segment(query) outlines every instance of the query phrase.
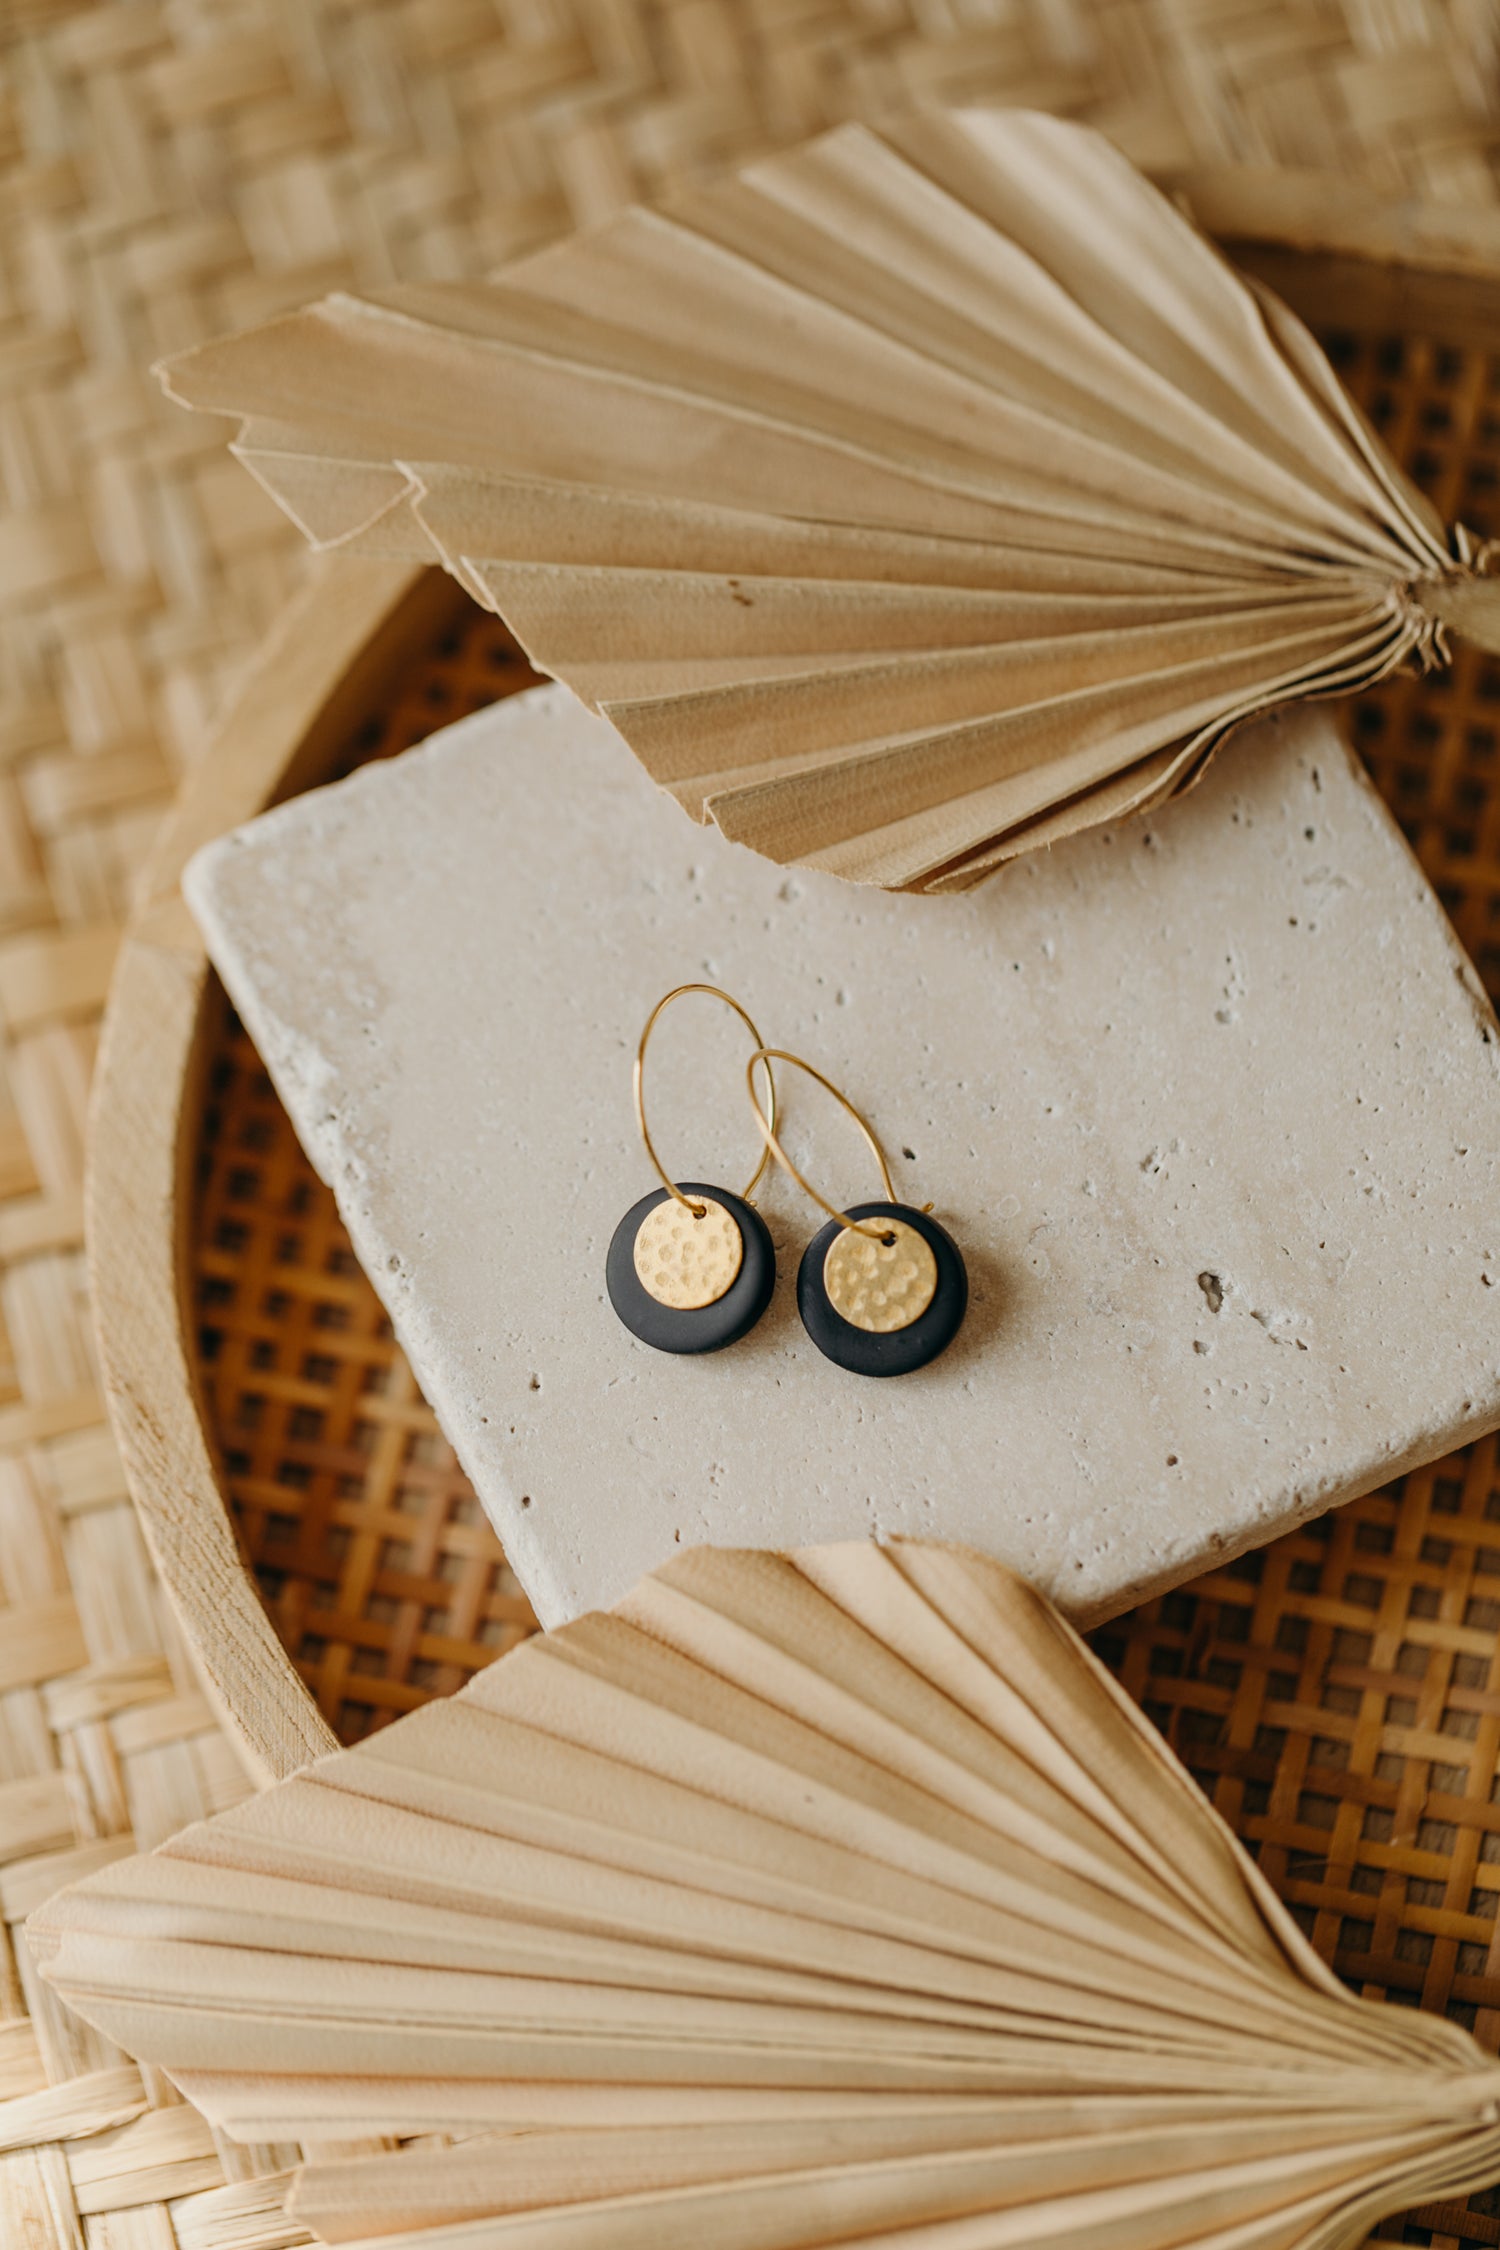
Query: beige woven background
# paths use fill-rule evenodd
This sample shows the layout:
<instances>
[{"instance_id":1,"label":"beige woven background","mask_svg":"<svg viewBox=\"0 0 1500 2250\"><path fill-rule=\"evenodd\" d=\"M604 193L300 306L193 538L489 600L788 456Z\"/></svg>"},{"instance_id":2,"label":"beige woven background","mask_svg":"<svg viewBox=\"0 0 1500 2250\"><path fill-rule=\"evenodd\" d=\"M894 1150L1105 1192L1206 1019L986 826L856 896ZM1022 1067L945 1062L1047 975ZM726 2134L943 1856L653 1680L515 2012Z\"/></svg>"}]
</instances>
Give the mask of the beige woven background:
<instances>
[{"instance_id":1,"label":"beige woven background","mask_svg":"<svg viewBox=\"0 0 1500 2250\"><path fill-rule=\"evenodd\" d=\"M207 425L163 407L145 370L154 356L344 283L471 272L622 201L839 120L943 95L1027 101L1098 121L1143 163L1169 169L1229 159L1321 167L1450 201L1497 203L1498 0L677 0L113 0L0 0L0 1915L10 1931L54 1886L227 1802L246 1785L182 1661L134 1524L98 1395L83 1278L80 1201L86 1104L97 1022L134 872L179 774L202 751L212 709L300 572L295 542ZM12 1937L0 1935L0 2244L31 2250L270 2250L307 2239L280 2216L279 2174L295 2152L219 2146L198 2116L45 2001Z\"/></svg>"}]
</instances>

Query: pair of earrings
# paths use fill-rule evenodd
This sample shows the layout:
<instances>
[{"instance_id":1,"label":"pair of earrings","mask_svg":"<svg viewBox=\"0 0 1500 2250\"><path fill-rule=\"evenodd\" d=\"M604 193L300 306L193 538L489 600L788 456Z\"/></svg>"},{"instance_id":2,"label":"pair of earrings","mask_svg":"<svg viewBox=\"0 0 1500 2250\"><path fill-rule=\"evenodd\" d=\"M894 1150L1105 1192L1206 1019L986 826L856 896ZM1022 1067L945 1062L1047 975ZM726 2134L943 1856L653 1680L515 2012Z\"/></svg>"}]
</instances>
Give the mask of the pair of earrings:
<instances>
[{"instance_id":1,"label":"pair of earrings","mask_svg":"<svg viewBox=\"0 0 1500 2250\"><path fill-rule=\"evenodd\" d=\"M968 1290L965 1262L948 1233L925 1211L897 1202L883 1149L867 1121L821 1071L791 1052L767 1047L748 1012L728 994L709 984L686 984L666 994L653 1010L641 1035L634 1070L635 1109L642 1142L662 1185L626 1212L611 1241L605 1274L611 1303L621 1322L647 1346L679 1355L719 1351L747 1334L769 1305L776 1277L771 1236L750 1199L773 1157L830 1220L807 1246L798 1274L798 1306L806 1332L822 1354L850 1372L879 1377L909 1373L933 1360L951 1341L964 1319ZM759 1164L741 1195L701 1182L673 1182L660 1163L647 1125L643 1091L645 1054L653 1028L669 1004L691 992L707 994L734 1010L755 1042L747 1068L748 1097L764 1144ZM799 1173L778 1139L774 1061L803 1070L837 1100L859 1126L880 1170L886 1198L839 1210ZM755 1085L758 1070L764 1070L768 1099L763 1110Z\"/></svg>"}]
</instances>

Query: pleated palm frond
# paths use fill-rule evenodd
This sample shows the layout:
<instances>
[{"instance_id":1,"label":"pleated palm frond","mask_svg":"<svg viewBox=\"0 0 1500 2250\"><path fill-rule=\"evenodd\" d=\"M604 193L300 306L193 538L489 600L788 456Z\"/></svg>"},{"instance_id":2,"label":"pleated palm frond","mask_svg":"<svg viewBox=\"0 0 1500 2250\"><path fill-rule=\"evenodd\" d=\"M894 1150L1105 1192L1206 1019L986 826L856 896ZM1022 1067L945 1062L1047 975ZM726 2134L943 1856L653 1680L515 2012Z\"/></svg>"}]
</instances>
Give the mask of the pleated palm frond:
<instances>
[{"instance_id":1,"label":"pleated palm frond","mask_svg":"<svg viewBox=\"0 0 1500 2250\"><path fill-rule=\"evenodd\" d=\"M297 2210L328 2239L475 2250L802 2250L834 2242L927 2250L1337 2250L1392 2210L1500 2178L1500 2067L1453 2023L1356 1999L1332 1977L1153 1730L1043 1598L998 1565L961 1549L901 1542L816 1548L789 1556L697 1549L650 1577L617 1609L525 1643L464 1688L249 1802L51 1900L29 1929L45 1974L65 2001L132 2053L164 2068L215 2123L246 2139L463 2134L457 2146L315 2164L301 2179Z\"/></svg>"},{"instance_id":2,"label":"pleated palm frond","mask_svg":"<svg viewBox=\"0 0 1500 2250\"><path fill-rule=\"evenodd\" d=\"M1311 336L1280 302L1248 283L1106 141L1084 128L1026 112L964 111L835 132L658 211L636 209L479 284L403 287L377 300L344 296L166 363L168 388L187 404L245 417L239 453L316 543L437 556L512 627L533 661L609 717L650 773L693 814L761 853L891 888L963 889L1021 851L1155 803L1191 780L1233 725L1274 703L1367 685L1402 664L1442 659L1445 620L1495 640L1499 595L1481 576L1489 558L1460 528L1450 535L1361 420Z\"/></svg>"}]
</instances>

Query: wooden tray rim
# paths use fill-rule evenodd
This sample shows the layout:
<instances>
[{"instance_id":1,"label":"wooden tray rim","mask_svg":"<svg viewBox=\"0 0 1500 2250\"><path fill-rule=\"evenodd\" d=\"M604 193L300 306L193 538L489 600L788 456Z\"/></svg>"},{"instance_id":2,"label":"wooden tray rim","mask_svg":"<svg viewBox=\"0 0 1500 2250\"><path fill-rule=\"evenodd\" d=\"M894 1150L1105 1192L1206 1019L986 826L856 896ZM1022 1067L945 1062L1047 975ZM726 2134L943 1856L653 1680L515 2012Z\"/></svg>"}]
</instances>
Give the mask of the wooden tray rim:
<instances>
[{"instance_id":1,"label":"wooden tray rim","mask_svg":"<svg viewBox=\"0 0 1500 2250\"><path fill-rule=\"evenodd\" d=\"M188 1253L210 963L179 890L183 867L200 845L322 779L348 730L465 596L439 570L337 555L316 562L308 585L278 622L161 833L116 963L92 1098L86 1202L88 1257L106 1402L149 1549L212 1704L257 1781L269 1783L338 1746L277 1637L235 1536L199 1386ZM1455 341L1500 348L1500 211L1464 212L1406 203L1373 206L1336 177L1224 166L1166 182L1222 244L1235 246L1246 268L1305 280L1307 302L1368 306L1371 316L1447 317Z\"/></svg>"},{"instance_id":2,"label":"wooden tray rim","mask_svg":"<svg viewBox=\"0 0 1500 2250\"><path fill-rule=\"evenodd\" d=\"M466 597L440 571L360 558L337 558L317 564L308 585L283 614L163 829L115 966L93 1093L86 1188L86 1235L105 1398L148 1547L215 1710L260 1783L280 1778L338 1745L276 1636L238 1543L200 1393L188 1257L210 964L180 891L181 871L200 845L322 778L349 729L391 685L403 662Z\"/></svg>"}]
</instances>

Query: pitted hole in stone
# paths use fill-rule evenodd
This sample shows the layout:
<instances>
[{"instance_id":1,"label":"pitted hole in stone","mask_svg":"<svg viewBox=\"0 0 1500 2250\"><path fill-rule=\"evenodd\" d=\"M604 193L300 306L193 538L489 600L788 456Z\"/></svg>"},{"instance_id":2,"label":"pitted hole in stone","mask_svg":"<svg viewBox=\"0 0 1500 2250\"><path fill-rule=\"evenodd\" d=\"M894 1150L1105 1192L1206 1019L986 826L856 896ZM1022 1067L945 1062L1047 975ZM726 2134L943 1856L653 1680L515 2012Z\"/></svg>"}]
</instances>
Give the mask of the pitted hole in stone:
<instances>
[{"instance_id":1,"label":"pitted hole in stone","mask_svg":"<svg viewBox=\"0 0 1500 2250\"><path fill-rule=\"evenodd\" d=\"M703 1216L696 1218L673 1198L666 1198L647 1213L637 1232L633 1254L636 1274L646 1292L657 1302L677 1310L700 1310L722 1299L733 1285L743 1262L744 1247L738 1223L720 1203L701 1196Z\"/></svg>"},{"instance_id":2,"label":"pitted hole in stone","mask_svg":"<svg viewBox=\"0 0 1500 2250\"><path fill-rule=\"evenodd\" d=\"M888 1220L883 1241L846 1227L836 1235L824 1258L823 1281L829 1301L842 1318L869 1334L895 1333L908 1327L926 1311L937 1291L937 1259L925 1237L902 1221Z\"/></svg>"}]
</instances>

